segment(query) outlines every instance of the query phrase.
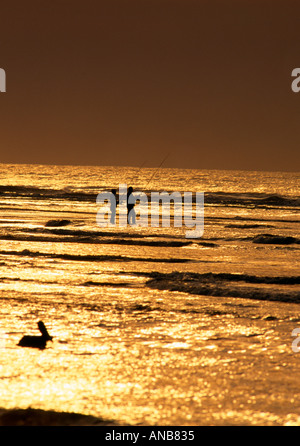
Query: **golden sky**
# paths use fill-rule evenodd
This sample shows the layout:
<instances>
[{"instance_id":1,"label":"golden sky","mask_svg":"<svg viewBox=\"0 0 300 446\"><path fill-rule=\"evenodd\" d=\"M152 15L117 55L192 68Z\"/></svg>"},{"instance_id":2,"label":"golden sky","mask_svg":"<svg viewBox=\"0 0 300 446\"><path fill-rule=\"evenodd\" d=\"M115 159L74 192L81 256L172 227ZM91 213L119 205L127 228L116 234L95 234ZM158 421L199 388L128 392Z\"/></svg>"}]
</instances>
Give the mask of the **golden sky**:
<instances>
[{"instance_id":1,"label":"golden sky","mask_svg":"<svg viewBox=\"0 0 300 446\"><path fill-rule=\"evenodd\" d=\"M158 166L168 152L165 167L299 171L300 123L300 95L291 90L291 71L300 65L300 2L291 0L83 0L53 0L46 2L39 0L18 0L1 4L0 31L0 67L6 71L7 91L0 94L0 163L33 163L50 164Z\"/></svg>"}]
</instances>

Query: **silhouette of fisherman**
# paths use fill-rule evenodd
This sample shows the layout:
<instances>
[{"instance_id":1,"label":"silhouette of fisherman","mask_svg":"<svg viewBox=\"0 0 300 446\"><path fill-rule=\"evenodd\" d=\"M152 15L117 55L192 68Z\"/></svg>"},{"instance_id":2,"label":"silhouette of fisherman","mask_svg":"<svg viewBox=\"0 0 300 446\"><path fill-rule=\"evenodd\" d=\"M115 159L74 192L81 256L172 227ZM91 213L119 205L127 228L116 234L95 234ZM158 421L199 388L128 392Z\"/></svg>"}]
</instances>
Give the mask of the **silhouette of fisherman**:
<instances>
[{"instance_id":1,"label":"silhouette of fisherman","mask_svg":"<svg viewBox=\"0 0 300 446\"><path fill-rule=\"evenodd\" d=\"M134 207L135 205L135 199L133 195L133 188L131 187L129 187L127 193L127 216L128 224L134 225L136 222L136 215Z\"/></svg>"},{"instance_id":2,"label":"silhouette of fisherman","mask_svg":"<svg viewBox=\"0 0 300 446\"><path fill-rule=\"evenodd\" d=\"M116 189L112 189L111 192L114 196L114 200L111 200L110 205L111 214L110 217L110 222L111 224L115 224L116 216L116 208L119 203L119 198L117 195L117 191Z\"/></svg>"}]
</instances>

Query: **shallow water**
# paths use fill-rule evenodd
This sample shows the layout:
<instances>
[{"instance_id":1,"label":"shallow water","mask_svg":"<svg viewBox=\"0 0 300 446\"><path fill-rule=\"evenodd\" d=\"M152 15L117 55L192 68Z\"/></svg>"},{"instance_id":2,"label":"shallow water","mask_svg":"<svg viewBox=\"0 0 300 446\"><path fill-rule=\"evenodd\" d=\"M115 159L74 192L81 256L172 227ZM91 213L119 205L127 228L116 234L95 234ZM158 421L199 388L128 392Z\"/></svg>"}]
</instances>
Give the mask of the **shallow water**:
<instances>
[{"instance_id":1,"label":"shallow water","mask_svg":"<svg viewBox=\"0 0 300 446\"><path fill-rule=\"evenodd\" d=\"M0 406L79 412L132 424L184 425L255 424L274 425L299 424L300 387L296 379L300 355L292 350L292 330L300 326L299 308L300 296L299 263L299 174L291 173L232 172L161 169L152 183L148 184L154 170L148 169L0 165L0 241L1 356L0 375ZM205 191L204 235L201 239L185 239L185 228L140 228L98 228L96 194L127 182L137 190L198 191ZM44 351L16 346L23 334L38 334L37 320L43 320L53 338ZM69 219L71 223L63 227L44 226L51 219Z\"/></svg>"}]
</instances>

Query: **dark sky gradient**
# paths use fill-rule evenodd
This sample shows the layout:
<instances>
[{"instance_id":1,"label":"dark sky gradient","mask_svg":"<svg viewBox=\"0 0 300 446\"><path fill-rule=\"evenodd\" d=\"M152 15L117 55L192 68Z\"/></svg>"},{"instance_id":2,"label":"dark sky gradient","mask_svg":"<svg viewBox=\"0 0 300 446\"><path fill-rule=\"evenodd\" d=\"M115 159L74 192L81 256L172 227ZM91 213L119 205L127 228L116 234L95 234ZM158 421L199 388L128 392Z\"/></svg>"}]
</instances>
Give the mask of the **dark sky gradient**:
<instances>
[{"instance_id":1,"label":"dark sky gradient","mask_svg":"<svg viewBox=\"0 0 300 446\"><path fill-rule=\"evenodd\" d=\"M7 93L0 93L0 163L21 163L103 165L158 166L168 152L171 153L164 166L206 169L228 169L298 171L300 162L300 95L291 91L292 69L300 66L300 2L288 0L211 0L207 1L195 0L54 0L49 1L19 0L1 3L0 34L0 67L5 69L7 78Z\"/></svg>"}]
</instances>

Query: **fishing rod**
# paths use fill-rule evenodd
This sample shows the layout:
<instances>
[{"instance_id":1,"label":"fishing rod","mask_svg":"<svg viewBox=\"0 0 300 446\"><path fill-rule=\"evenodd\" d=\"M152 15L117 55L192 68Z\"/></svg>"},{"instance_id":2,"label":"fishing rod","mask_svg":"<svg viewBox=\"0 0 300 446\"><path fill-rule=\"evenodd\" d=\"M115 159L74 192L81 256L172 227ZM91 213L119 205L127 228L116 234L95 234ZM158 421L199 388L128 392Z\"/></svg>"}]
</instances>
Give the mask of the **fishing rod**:
<instances>
[{"instance_id":1,"label":"fishing rod","mask_svg":"<svg viewBox=\"0 0 300 446\"><path fill-rule=\"evenodd\" d=\"M145 165L146 161L146 159L140 166L138 170L133 176L130 182L130 184L134 182L132 181L136 178L138 178L140 172L144 165Z\"/></svg>"},{"instance_id":2,"label":"fishing rod","mask_svg":"<svg viewBox=\"0 0 300 446\"><path fill-rule=\"evenodd\" d=\"M169 156L170 154L169 152L164 159L162 161L151 177L148 183L147 182L146 189L147 189L149 185L158 171Z\"/></svg>"}]
</instances>

